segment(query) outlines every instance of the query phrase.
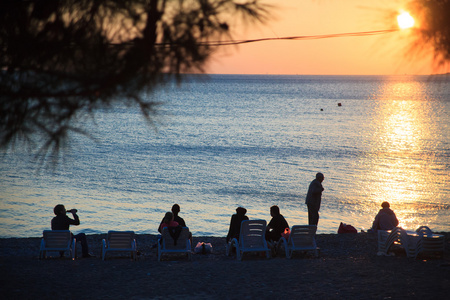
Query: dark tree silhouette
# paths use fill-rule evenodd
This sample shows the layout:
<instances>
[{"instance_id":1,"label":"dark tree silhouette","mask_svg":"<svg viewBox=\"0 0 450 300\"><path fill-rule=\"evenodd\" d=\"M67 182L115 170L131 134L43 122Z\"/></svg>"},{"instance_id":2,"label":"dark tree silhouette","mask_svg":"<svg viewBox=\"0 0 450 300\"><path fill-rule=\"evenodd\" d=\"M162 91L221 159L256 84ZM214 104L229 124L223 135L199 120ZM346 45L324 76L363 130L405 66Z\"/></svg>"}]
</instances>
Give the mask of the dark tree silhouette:
<instances>
[{"instance_id":1,"label":"dark tree silhouette","mask_svg":"<svg viewBox=\"0 0 450 300\"><path fill-rule=\"evenodd\" d=\"M419 27L416 31L416 42L414 47L419 50L430 46L433 48L435 61L440 65L450 62L450 0L412 0L410 3L414 14L417 15L420 23Z\"/></svg>"},{"instance_id":2,"label":"dark tree silhouette","mask_svg":"<svg viewBox=\"0 0 450 300\"><path fill-rule=\"evenodd\" d=\"M42 158L58 153L69 132L87 133L82 130L80 118L87 115L93 116L95 110L112 106L118 103L139 107L150 123L157 104L154 100L142 97L144 92L149 92L173 79L181 80L181 74L185 72L202 72L202 67L213 51L207 43L229 37L236 19L262 23L269 17L268 6L257 1L212 0L29 0L0 2L0 146L7 147L24 142Z\"/></svg>"}]
</instances>

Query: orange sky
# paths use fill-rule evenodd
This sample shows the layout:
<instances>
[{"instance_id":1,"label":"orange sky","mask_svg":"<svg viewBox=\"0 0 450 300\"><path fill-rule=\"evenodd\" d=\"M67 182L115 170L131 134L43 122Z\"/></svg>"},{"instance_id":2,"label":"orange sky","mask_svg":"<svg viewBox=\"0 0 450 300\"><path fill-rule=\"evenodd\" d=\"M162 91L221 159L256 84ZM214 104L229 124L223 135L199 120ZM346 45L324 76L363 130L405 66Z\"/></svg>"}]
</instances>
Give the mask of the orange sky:
<instances>
[{"instance_id":1,"label":"orange sky","mask_svg":"<svg viewBox=\"0 0 450 300\"><path fill-rule=\"evenodd\" d=\"M432 51L420 55L421 61L413 60L408 57L413 30L404 30L396 32L377 36L345 37L314 40L288 41L284 40L259 42L232 46L223 46L215 55L206 68L207 73L226 74L315 74L345 75L398 74L433 74ZM275 12L276 19L269 21L266 25L253 28L238 26L244 31L234 35L235 40L275 37L333 34L391 29L396 25L396 12L405 7L405 1L399 0L291 0L265 0L279 8ZM450 71L439 69L440 73Z\"/></svg>"}]
</instances>

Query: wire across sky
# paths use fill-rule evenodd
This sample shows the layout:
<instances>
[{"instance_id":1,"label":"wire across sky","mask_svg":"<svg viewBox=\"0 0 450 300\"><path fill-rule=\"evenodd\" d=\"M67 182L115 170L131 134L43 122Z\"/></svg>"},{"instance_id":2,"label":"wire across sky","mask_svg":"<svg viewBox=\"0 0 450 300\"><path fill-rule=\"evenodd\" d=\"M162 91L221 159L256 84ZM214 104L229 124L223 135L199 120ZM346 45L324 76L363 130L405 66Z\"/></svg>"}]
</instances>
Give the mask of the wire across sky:
<instances>
[{"instance_id":1,"label":"wire across sky","mask_svg":"<svg viewBox=\"0 0 450 300\"><path fill-rule=\"evenodd\" d=\"M250 43L257 42L269 41L278 40L306 40L323 39L344 37L365 36L377 35L390 33L395 32L401 29L386 29L388 30L367 31L361 32L343 33L333 34L317 35L301 36L279 37L264 38L243 40L214 41L207 42L203 42L199 43L200 45L211 46L219 46L234 45Z\"/></svg>"}]
</instances>

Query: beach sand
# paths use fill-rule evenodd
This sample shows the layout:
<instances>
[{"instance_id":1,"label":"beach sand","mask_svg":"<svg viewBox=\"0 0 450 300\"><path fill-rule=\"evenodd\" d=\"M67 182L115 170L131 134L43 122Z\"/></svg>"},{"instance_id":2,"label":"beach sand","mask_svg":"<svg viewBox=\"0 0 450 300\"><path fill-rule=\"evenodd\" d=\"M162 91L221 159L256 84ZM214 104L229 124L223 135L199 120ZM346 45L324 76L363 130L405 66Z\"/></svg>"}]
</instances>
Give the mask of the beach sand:
<instances>
[{"instance_id":1,"label":"beach sand","mask_svg":"<svg viewBox=\"0 0 450 300\"><path fill-rule=\"evenodd\" d=\"M443 255L421 256L417 259L407 258L403 250L397 249L394 256L377 256L377 239L375 234L360 233L356 234L317 234L317 243L321 250L318 259L311 253L295 255L292 259L286 259L282 253L270 259L251 254L245 255L243 261L225 255L225 238L213 237L194 237L194 245L200 241L213 243L213 254L194 254L191 262L181 256L168 256L158 263L156 249L151 247L156 243L156 235L137 235L137 243L140 254L137 261L133 261L124 254L112 255L105 261L101 261L101 241L106 235L88 235L89 250L98 257L74 260L56 257L38 260L40 238L16 238L0 239L0 282L2 299L448 299L450 294L450 233L446 233L446 249Z\"/></svg>"}]
</instances>

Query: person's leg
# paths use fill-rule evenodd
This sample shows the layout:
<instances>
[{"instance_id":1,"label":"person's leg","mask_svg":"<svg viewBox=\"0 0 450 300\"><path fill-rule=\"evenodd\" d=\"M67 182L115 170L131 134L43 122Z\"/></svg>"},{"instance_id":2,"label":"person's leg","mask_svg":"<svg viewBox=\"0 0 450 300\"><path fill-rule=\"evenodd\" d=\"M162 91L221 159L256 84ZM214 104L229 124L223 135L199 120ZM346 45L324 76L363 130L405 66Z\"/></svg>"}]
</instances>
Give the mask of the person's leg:
<instances>
[{"instance_id":1,"label":"person's leg","mask_svg":"<svg viewBox=\"0 0 450 300\"><path fill-rule=\"evenodd\" d=\"M273 231L267 231L265 235L268 247L271 251L272 256L275 257L276 255L276 251L277 243L279 238L277 237Z\"/></svg>"},{"instance_id":2,"label":"person's leg","mask_svg":"<svg viewBox=\"0 0 450 300\"><path fill-rule=\"evenodd\" d=\"M307 206L308 208L308 225L311 225L312 221L312 215L311 210L309 205Z\"/></svg>"},{"instance_id":3,"label":"person's leg","mask_svg":"<svg viewBox=\"0 0 450 300\"><path fill-rule=\"evenodd\" d=\"M308 224L311 225L316 225L312 223L314 223L314 212L313 208L311 204L309 204L307 205L308 209Z\"/></svg>"},{"instance_id":4,"label":"person's leg","mask_svg":"<svg viewBox=\"0 0 450 300\"><path fill-rule=\"evenodd\" d=\"M268 241L273 241L275 239L274 235L272 231L266 231L265 235L265 239Z\"/></svg>"},{"instance_id":5,"label":"person's leg","mask_svg":"<svg viewBox=\"0 0 450 300\"><path fill-rule=\"evenodd\" d=\"M308 205L308 224L311 225L318 225L319 216L317 207L313 205L309 204Z\"/></svg>"},{"instance_id":6,"label":"person's leg","mask_svg":"<svg viewBox=\"0 0 450 300\"><path fill-rule=\"evenodd\" d=\"M76 235L75 234L76 241L81 243L82 252L82 256L85 257L90 256L89 253L88 245L87 243L86 236L84 233L80 233Z\"/></svg>"}]
</instances>

